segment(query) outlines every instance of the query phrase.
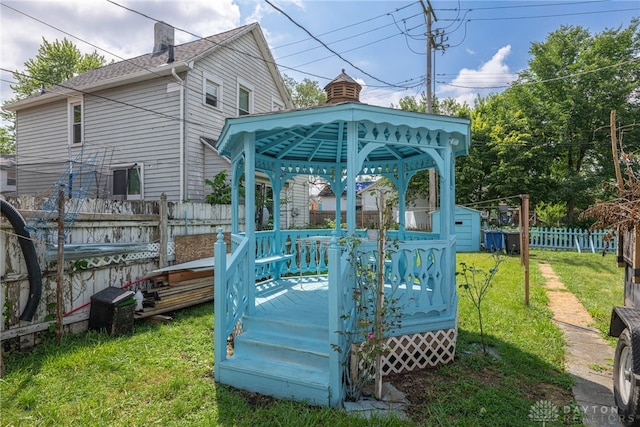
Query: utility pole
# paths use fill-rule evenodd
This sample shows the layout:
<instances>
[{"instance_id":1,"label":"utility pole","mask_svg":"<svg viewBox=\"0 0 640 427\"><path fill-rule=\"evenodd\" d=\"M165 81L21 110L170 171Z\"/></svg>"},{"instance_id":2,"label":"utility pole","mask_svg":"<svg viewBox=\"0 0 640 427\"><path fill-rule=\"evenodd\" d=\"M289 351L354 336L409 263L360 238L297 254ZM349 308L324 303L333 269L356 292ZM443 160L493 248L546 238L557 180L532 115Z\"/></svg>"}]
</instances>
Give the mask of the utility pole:
<instances>
[{"instance_id":1,"label":"utility pole","mask_svg":"<svg viewBox=\"0 0 640 427\"><path fill-rule=\"evenodd\" d=\"M432 19L437 22L437 18L429 0L427 0L428 8L425 4L423 0L420 0L425 15L426 25L426 112L430 114L433 113L433 105L432 107L433 95L432 91L433 83L432 50L440 49L444 50L445 46L442 42L442 38L443 34L436 33L441 36L441 43L436 43L432 28ZM437 202L437 176L435 168L429 169L429 193L428 208L430 214L436 210ZM428 221L432 229L431 219L431 215L428 215Z\"/></svg>"},{"instance_id":2,"label":"utility pole","mask_svg":"<svg viewBox=\"0 0 640 427\"><path fill-rule=\"evenodd\" d=\"M426 113L432 113L432 50L435 46L432 31L432 18L437 22L437 18L429 0L427 0L428 8L425 4L423 0L420 0L425 16L426 24Z\"/></svg>"}]
</instances>

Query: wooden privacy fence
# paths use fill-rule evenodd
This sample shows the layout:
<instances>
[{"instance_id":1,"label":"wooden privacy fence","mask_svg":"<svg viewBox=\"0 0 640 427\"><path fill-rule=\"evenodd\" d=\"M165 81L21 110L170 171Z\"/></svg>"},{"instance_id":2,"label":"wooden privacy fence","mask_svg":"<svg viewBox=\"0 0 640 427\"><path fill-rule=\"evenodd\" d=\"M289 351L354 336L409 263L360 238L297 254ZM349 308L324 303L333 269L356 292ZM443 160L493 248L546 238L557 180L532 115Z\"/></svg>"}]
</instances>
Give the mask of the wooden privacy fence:
<instances>
[{"instance_id":1,"label":"wooden privacy fence","mask_svg":"<svg viewBox=\"0 0 640 427\"><path fill-rule=\"evenodd\" d=\"M358 211L356 214L356 228L379 228L379 211ZM315 226L324 227L327 220L335 221L336 215L336 211L331 211L309 210L309 226ZM341 212L341 220L342 224L346 224L346 212Z\"/></svg>"},{"instance_id":2,"label":"wooden privacy fence","mask_svg":"<svg viewBox=\"0 0 640 427\"><path fill-rule=\"evenodd\" d=\"M72 223L66 224L69 228L63 267L63 322L67 330L77 331L86 330L91 296L109 286L124 287L135 291L144 284L143 279L175 259L174 236L214 233L218 226L230 231L231 223L231 207L227 205L214 206L204 203L149 201L118 201L99 199L86 199ZM20 345L28 346L38 339L38 332L46 330L55 322L57 271L56 247L48 241L32 237L42 275L42 296L32 321L19 320L29 298L30 285L26 263L17 237L9 221L0 215L0 305L4 309L0 320L0 341L21 336ZM42 205L40 200L28 195L6 200L19 211L29 225L29 219ZM46 225L55 231L57 215L52 215ZM32 233L38 237L45 236L49 233Z\"/></svg>"},{"instance_id":3,"label":"wooden privacy fence","mask_svg":"<svg viewBox=\"0 0 640 427\"><path fill-rule=\"evenodd\" d=\"M545 249L572 250L592 252L615 251L617 247L617 238L615 237L608 241L604 238L611 233L609 230L597 230L593 231L581 229L530 227L529 232L529 240L531 248Z\"/></svg>"}]
</instances>

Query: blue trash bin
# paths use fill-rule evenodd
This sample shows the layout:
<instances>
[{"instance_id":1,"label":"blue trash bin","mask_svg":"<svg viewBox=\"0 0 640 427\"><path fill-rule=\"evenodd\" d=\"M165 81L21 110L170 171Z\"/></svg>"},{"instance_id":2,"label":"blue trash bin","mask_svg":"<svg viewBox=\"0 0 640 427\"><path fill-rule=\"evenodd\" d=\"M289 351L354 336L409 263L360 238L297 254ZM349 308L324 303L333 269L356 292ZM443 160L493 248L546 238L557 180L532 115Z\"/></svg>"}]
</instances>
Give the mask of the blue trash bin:
<instances>
[{"instance_id":1,"label":"blue trash bin","mask_svg":"<svg viewBox=\"0 0 640 427\"><path fill-rule=\"evenodd\" d=\"M484 234L485 248L486 251L493 252L502 251L504 247L504 233L500 230L484 230Z\"/></svg>"}]
</instances>

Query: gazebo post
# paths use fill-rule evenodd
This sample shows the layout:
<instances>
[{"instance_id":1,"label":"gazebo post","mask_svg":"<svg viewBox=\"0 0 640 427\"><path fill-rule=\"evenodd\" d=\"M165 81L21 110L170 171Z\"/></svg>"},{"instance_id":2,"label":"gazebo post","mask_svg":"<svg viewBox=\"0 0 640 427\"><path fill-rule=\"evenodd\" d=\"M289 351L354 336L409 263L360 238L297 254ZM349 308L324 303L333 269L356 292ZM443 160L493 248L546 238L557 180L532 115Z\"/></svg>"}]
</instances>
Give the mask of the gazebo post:
<instances>
[{"instance_id":1,"label":"gazebo post","mask_svg":"<svg viewBox=\"0 0 640 427\"><path fill-rule=\"evenodd\" d=\"M335 213L336 230L340 231L341 227L341 206L342 202L341 198L344 187L342 182L339 178L337 181L331 184L331 188L334 194L334 197L336 201L336 215Z\"/></svg>"},{"instance_id":2,"label":"gazebo post","mask_svg":"<svg viewBox=\"0 0 640 427\"><path fill-rule=\"evenodd\" d=\"M346 181L347 201L347 235L355 235L356 223L356 183L357 175L360 169L358 162L358 135L357 122L352 120L347 123L347 168L346 173L347 177Z\"/></svg>"},{"instance_id":3,"label":"gazebo post","mask_svg":"<svg viewBox=\"0 0 640 427\"><path fill-rule=\"evenodd\" d=\"M440 230L443 235L448 236L453 233L454 215L455 196L453 184L455 169L452 164L454 160L450 146L446 147L442 156L443 162L441 162L443 168L440 175L440 207L441 211L440 220Z\"/></svg>"},{"instance_id":4,"label":"gazebo post","mask_svg":"<svg viewBox=\"0 0 640 427\"><path fill-rule=\"evenodd\" d=\"M396 185L398 192L398 239L402 241L405 239L405 233L406 229L405 225L406 219L406 194L408 182L409 181L404 173L399 173L396 181Z\"/></svg>"},{"instance_id":5,"label":"gazebo post","mask_svg":"<svg viewBox=\"0 0 640 427\"><path fill-rule=\"evenodd\" d=\"M271 248L271 254L279 254L282 249L281 243L281 226L280 222L281 206L280 208L281 194L283 184L281 175L277 173L270 174L270 178L272 186L273 198L273 224L274 242L275 248Z\"/></svg>"},{"instance_id":6,"label":"gazebo post","mask_svg":"<svg viewBox=\"0 0 640 427\"><path fill-rule=\"evenodd\" d=\"M232 190L231 194L232 200L232 212L239 212L239 196L240 182L242 175L241 163L243 162L242 156L237 156L232 160L231 173L231 186ZM232 220L231 229L232 233L237 234L239 233L239 215L232 215Z\"/></svg>"},{"instance_id":7,"label":"gazebo post","mask_svg":"<svg viewBox=\"0 0 640 427\"><path fill-rule=\"evenodd\" d=\"M245 192L245 235L248 240L248 264L250 271L255 271L255 258L256 254L255 223L255 133L251 132L246 132L243 137L243 142L245 178L246 185ZM255 286L248 286L248 314L253 314L255 311Z\"/></svg>"}]
</instances>

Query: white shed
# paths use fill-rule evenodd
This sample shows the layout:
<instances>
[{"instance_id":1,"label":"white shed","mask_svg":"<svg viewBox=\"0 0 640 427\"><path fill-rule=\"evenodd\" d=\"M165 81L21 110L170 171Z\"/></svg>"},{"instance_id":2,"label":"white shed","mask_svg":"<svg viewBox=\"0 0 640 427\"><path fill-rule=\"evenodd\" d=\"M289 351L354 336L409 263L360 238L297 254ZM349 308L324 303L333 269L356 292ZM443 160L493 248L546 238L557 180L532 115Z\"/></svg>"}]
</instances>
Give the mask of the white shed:
<instances>
[{"instance_id":1,"label":"white shed","mask_svg":"<svg viewBox=\"0 0 640 427\"><path fill-rule=\"evenodd\" d=\"M480 251L481 235L481 215L480 211L458 205L456 205L454 213L455 217L455 226L454 230L456 237L456 251L461 252L476 252ZM439 211L433 211L433 232L439 233Z\"/></svg>"}]
</instances>

